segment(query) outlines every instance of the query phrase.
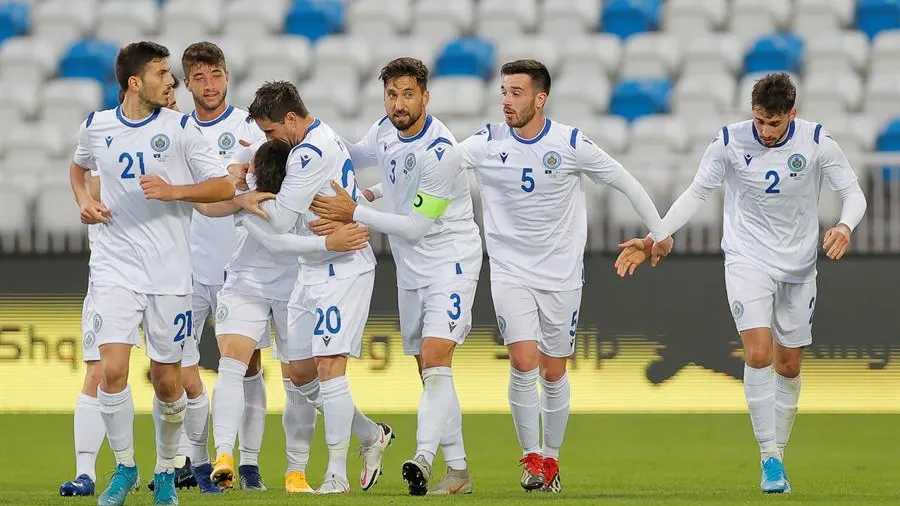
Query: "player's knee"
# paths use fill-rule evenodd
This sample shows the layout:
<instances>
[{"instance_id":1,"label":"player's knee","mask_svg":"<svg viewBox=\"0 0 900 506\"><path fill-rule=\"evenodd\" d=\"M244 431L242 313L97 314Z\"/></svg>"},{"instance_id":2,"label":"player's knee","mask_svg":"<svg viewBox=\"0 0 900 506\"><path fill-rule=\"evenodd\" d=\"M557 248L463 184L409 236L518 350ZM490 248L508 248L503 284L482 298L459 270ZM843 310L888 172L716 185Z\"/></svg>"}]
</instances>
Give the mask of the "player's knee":
<instances>
[{"instance_id":1,"label":"player's knee","mask_svg":"<svg viewBox=\"0 0 900 506\"><path fill-rule=\"evenodd\" d=\"M761 368L769 366L772 362L772 353L771 349L763 346L754 346L750 347L745 347L744 352L744 360L747 365L754 368Z\"/></svg>"},{"instance_id":2,"label":"player's knee","mask_svg":"<svg viewBox=\"0 0 900 506\"><path fill-rule=\"evenodd\" d=\"M775 364L776 373L783 377L790 378L795 378L800 374L801 368L801 361L799 355L795 356L782 357L776 357Z\"/></svg>"},{"instance_id":3,"label":"player's knee","mask_svg":"<svg viewBox=\"0 0 900 506\"><path fill-rule=\"evenodd\" d=\"M93 397L97 397L97 389L103 377L103 369L99 361L86 362L86 369L82 392L86 395Z\"/></svg>"},{"instance_id":4,"label":"player's knee","mask_svg":"<svg viewBox=\"0 0 900 506\"><path fill-rule=\"evenodd\" d=\"M129 371L129 365L127 361L105 361L102 366L102 378L103 382L108 388L103 390L109 390L109 387L113 387L117 392L126 385Z\"/></svg>"},{"instance_id":5,"label":"player's knee","mask_svg":"<svg viewBox=\"0 0 900 506\"><path fill-rule=\"evenodd\" d=\"M452 357L454 349L455 343L451 341L442 339L425 339L420 353L421 361L420 375L422 369L434 367L450 367L452 362Z\"/></svg>"},{"instance_id":6,"label":"player's knee","mask_svg":"<svg viewBox=\"0 0 900 506\"><path fill-rule=\"evenodd\" d=\"M195 366L182 369L182 385L188 397L194 399L200 396L203 392L204 386L199 375L199 368Z\"/></svg>"},{"instance_id":7,"label":"player's knee","mask_svg":"<svg viewBox=\"0 0 900 506\"><path fill-rule=\"evenodd\" d=\"M340 356L335 356L331 357L318 357L316 365L317 375L320 381L325 381L345 375L346 369L346 357Z\"/></svg>"},{"instance_id":8,"label":"player's knee","mask_svg":"<svg viewBox=\"0 0 900 506\"><path fill-rule=\"evenodd\" d=\"M510 351L510 366L517 370L524 372L531 371L538 367L538 362L537 357L527 353L517 353Z\"/></svg>"},{"instance_id":9,"label":"player's knee","mask_svg":"<svg viewBox=\"0 0 900 506\"><path fill-rule=\"evenodd\" d=\"M548 382L556 382L563 378L566 374L566 370L564 366L561 368L546 368L541 370L540 374L543 379Z\"/></svg>"},{"instance_id":10,"label":"player's knee","mask_svg":"<svg viewBox=\"0 0 900 506\"><path fill-rule=\"evenodd\" d=\"M311 360L299 361L291 362L287 369L287 373L289 378L294 385L299 386L308 384L318 377L318 372L315 363Z\"/></svg>"},{"instance_id":11,"label":"player's knee","mask_svg":"<svg viewBox=\"0 0 900 506\"><path fill-rule=\"evenodd\" d=\"M151 364L151 380L157 397L164 402L171 402L178 399L183 394L184 390L182 383L180 364L163 364L155 362Z\"/></svg>"},{"instance_id":12,"label":"player's knee","mask_svg":"<svg viewBox=\"0 0 900 506\"><path fill-rule=\"evenodd\" d=\"M261 370L261 355L260 350L255 350L252 355L245 374L245 377L252 377L257 375Z\"/></svg>"}]
</instances>

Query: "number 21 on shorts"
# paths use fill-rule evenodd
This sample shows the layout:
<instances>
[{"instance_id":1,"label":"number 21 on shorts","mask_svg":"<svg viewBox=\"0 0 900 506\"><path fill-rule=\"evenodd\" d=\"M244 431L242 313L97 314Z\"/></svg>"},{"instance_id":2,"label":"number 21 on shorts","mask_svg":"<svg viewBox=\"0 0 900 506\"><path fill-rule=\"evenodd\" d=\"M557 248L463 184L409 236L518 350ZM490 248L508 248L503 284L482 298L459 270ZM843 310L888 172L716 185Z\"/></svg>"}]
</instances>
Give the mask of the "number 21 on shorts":
<instances>
[{"instance_id":1,"label":"number 21 on shorts","mask_svg":"<svg viewBox=\"0 0 900 506\"><path fill-rule=\"evenodd\" d=\"M177 328L176 334L174 338L174 342L181 342L187 337L191 337L192 335L193 324L192 319L192 310L188 310L183 313L177 314L174 319L173 323Z\"/></svg>"}]
</instances>

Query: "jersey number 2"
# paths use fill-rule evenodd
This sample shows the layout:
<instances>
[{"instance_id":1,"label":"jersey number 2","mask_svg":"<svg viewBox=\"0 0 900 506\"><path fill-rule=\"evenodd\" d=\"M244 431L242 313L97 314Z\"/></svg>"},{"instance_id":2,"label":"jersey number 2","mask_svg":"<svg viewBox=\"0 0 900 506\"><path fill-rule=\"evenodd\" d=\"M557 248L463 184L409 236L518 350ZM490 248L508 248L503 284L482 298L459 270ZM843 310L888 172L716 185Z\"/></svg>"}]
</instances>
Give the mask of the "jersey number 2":
<instances>
[{"instance_id":1,"label":"jersey number 2","mask_svg":"<svg viewBox=\"0 0 900 506\"><path fill-rule=\"evenodd\" d=\"M780 181L780 177L777 171L771 170L766 173L765 178L767 182L772 178L772 182L765 191L765 193L770 194L779 194L780 190L776 188Z\"/></svg>"},{"instance_id":2,"label":"jersey number 2","mask_svg":"<svg viewBox=\"0 0 900 506\"><path fill-rule=\"evenodd\" d=\"M132 170L134 163L134 159L130 153L124 152L120 154L118 159L119 163L124 163L125 167L121 174L121 179L132 179L136 177ZM144 157L142 152L137 152L136 154L138 161L140 175L145 175Z\"/></svg>"}]
</instances>

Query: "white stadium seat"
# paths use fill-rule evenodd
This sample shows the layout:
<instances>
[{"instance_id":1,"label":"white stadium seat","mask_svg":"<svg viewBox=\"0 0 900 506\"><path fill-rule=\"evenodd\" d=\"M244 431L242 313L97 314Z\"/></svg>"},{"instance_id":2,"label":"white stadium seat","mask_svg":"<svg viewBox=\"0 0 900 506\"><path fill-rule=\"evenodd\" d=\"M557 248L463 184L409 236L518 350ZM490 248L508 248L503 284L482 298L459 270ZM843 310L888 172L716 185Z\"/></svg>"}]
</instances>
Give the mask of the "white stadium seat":
<instances>
[{"instance_id":1,"label":"white stadium seat","mask_svg":"<svg viewBox=\"0 0 900 506\"><path fill-rule=\"evenodd\" d=\"M115 42L121 45L143 40L147 40L149 35L157 31L160 12L158 3L154 0L107 0L99 6L97 17L97 26L96 33L99 38Z\"/></svg>"},{"instance_id":2,"label":"white stadium seat","mask_svg":"<svg viewBox=\"0 0 900 506\"><path fill-rule=\"evenodd\" d=\"M900 30L890 30L879 33L875 38L872 44L871 51L871 66L870 75L887 74L896 73L900 66Z\"/></svg>"},{"instance_id":3,"label":"white stadium seat","mask_svg":"<svg viewBox=\"0 0 900 506\"><path fill-rule=\"evenodd\" d=\"M248 59L249 63L248 73L257 76L269 76L269 80L284 79L294 82L310 74L312 62L312 50L309 42L305 38L286 35L263 38L258 42L250 46Z\"/></svg>"},{"instance_id":4,"label":"white stadium seat","mask_svg":"<svg viewBox=\"0 0 900 506\"><path fill-rule=\"evenodd\" d=\"M223 36L244 41L254 41L282 32L288 0L266 0L265 8L261 8L260 0L233 0L226 6L222 30Z\"/></svg>"},{"instance_id":5,"label":"white stadium seat","mask_svg":"<svg viewBox=\"0 0 900 506\"><path fill-rule=\"evenodd\" d=\"M61 48L50 39L43 37L28 36L30 37L18 37L6 40L0 47L0 79L7 80L15 80L33 88L37 87L47 78L56 72L57 66L62 52Z\"/></svg>"},{"instance_id":6,"label":"white stadium seat","mask_svg":"<svg viewBox=\"0 0 900 506\"><path fill-rule=\"evenodd\" d=\"M618 116L601 116L593 120L578 124L572 125L580 129L585 136L605 151L614 156L618 156L628 151L629 145L629 127L627 121Z\"/></svg>"},{"instance_id":7,"label":"white stadium seat","mask_svg":"<svg viewBox=\"0 0 900 506\"><path fill-rule=\"evenodd\" d=\"M595 183L585 176L582 176L583 186L585 192L587 221L588 225L588 233L586 250L591 251L604 251L607 246L607 238L605 234L606 208L607 206L606 201L609 193L617 190L613 190L607 185L599 184Z\"/></svg>"},{"instance_id":8,"label":"white stadium seat","mask_svg":"<svg viewBox=\"0 0 900 506\"><path fill-rule=\"evenodd\" d=\"M175 90L176 96L176 105L179 111L185 114L190 114L195 108L193 100L193 96L190 91L183 84ZM232 87L229 91L228 101L239 107L245 108L246 104L239 104L234 102L234 97L231 95Z\"/></svg>"},{"instance_id":9,"label":"white stadium seat","mask_svg":"<svg viewBox=\"0 0 900 506\"><path fill-rule=\"evenodd\" d=\"M659 77L666 78L673 74L678 67L681 54L679 41L670 35L652 32L633 35L628 38L624 46L620 74L621 78L654 78Z\"/></svg>"},{"instance_id":10,"label":"white stadium seat","mask_svg":"<svg viewBox=\"0 0 900 506\"><path fill-rule=\"evenodd\" d=\"M684 125L678 118L668 115L652 115L640 117L632 123L631 134L632 152L638 152L642 155L662 154L683 152L687 150L689 143L689 138L686 130L692 125Z\"/></svg>"},{"instance_id":11,"label":"white stadium seat","mask_svg":"<svg viewBox=\"0 0 900 506\"><path fill-rule=\"evenodd\" d=\"M838 73L843 72L864 73L869 59L869 41L863 33L852 31L842 32L813 37L807 40L805 45L804 70L806 74L815 74L831 72ZM899 58L892 68L897 69L896 64L900 62Z\"/></svg>"},{"instance_id":12,"label":"white stadium seat","mask_svg":"<svg viewBox=\"0 0 900 506\"><path fill-rule=\"evenodd\" d=\"M590 78L568 77L564 75L557 81L553 82L551 90L552 98L548 103L548 111L550 116L558 121L567 122L570 118L573 120L590 121L598 114L605 113L608 108L611 92L611 87L604 75Z\"/></svg>"},{"instance_id":13,"label":"white stadium seat","mask_svg":"<svg viewBox=\"0 0 900 506\"><path fill-rule=\"evenodd\" d=\"M513 2L506 0L480 0L476 9L475 17L476 33L482 37L489 38L500 41L519 36L524 33L532 31L536 24L538 8L536 0L517 0Z\"/></svg>"},{"instance_id":14,"label":"white stadium seat","mask_svg":"<svg viewBox=\"0 0 900 506\"><path fill-rule=\"evenodd\" d=\"M360 109L359 117L362 119L368 119L373 121L385 115L384 96L384 86L380 80L374 79L370 79L361 90Z\"/></svg>"},{"instance_id":15,"label":"white stadium seat","mask_svg":"<svg viewBox=\"0 0 900 506\"><path fill-rule=\"evenodd\" d=\"M362 73L370 66L370 57L369 46L365 40L350 36L337 35L322 38L317 41L314 47L315 61L314 75L317 77L350 82L358 89Z\"/></svg>"},{"instance_id":16,"label":"white stadium seat","mask_svg":"<svg viewBox=\"0 0 900 506\"><path fill-rule=\"evenodd\" d=\"M671 97L671 111L675 114L697 118L711 115L716 116L729 112L732 108L735 100L736 86L735 79L731 76L726 74L696 75L683 76L678 82Z\"/></svg>"},{"instance_id":17,"label":"white stadium seat","mask_svg":"<svg viewBox=\"0 0 900 506\"><path fill-rule=\"evenodd\" d=\"M93 31L99 2L95 0L47 0L36 5L31 13L31 34L52 40L60 47L64 47L75 40L79 39Z\"/></svg>"},{"instance_id":18,"label":"white stadium seat","mask_svg":"<svg viewBox=\"0 0 900 506\"><path fill-rule=\"evenodd\" d=\"M162 19L160 25L162 35L179 34L191 34L195 41L205 38L212 34L219 32L224 18L224 0L168 0L163 4L162 13Z\"/></svg>"},{"instance_id":19,"label":"white stadium seat","mask_svg":"<svg viewBox=\"0 0 900 506\"><path fill-rule=\"evenodd\" d=\"M9 253L16 251L30 251L32 247L31 240L31 226L32 222L31 201L25 190L10 182L5 180L0 187L0 199L3 203L4 211L4 219L0 221L0 252Z\"/></svg>"},{"instance_id":20,"label":"white stadium seat","mask_svg":"<svg viewBox=\"0 0 900 506\"><path fill-rule=\"evenodd\" d=\"M462 76L450 76L446 77L438 77L432 80L429 86L430 90L430 96L429 111L440 118L451 117L480 117L484 108L485 96L485 88L484 81L478 77Z\"/></svg>"},{"instance_id":21,"label":"white stadium seat","mask_svg":"<svg viewBox=\"0 0 900 506\"><path fill-rule=\"evenodd\" d=\"M842 208L842 201L839 194L831 189L828 183L826 182L821 185L821 191L818 206L819 223L829 228L839 222Z\"/></svg>"},{"instance_id":22,"label":"white stadium seat","mask_svg":"<svg viewBox=\"0 0 900 506\"><path fill-rule=\"evenodd\" d=\"M356 82L337 81L327 78L315 77L302 83L299 88L303 101L316 116L320 116L326 121L332 117L344 117L356 114L359 100L358 86Z\"/></svg>"},{"instance_id":23,"label":"white stadium seat","mask_svg":"<svg viewBox=\"0 0 900 506\"><path fill-rule=\"evenodd\" d=\"M687 157L693 161L699 162L700 156L721 131L722 127L732 122L720 115L712 114L707 114L698 116L677 116L682 123L690 126L685 130L688 137L688 151L693 155L698 155Z\"/></svg>"},{"instance_id":24,"label":"white stadium seat","mask_svg":"<svg viewBox=\"0 0 900 506\"><path fill-rule=\"evenodd\" d=\"M43 87L41 95L41 116L44 121L53 123L66 132L76 132L81 122L85 120L90 112L102 109L103 90L101 85L92 79L57 79L49 82Z\"/></svg>"},{"instance_id":25,"label":"white stadium seat","mask_svg":"<svg viewBox=\"0 0 900 506\"><path fill-rule=\"evenodd\" d=\"M553 76L558 68L560 54L555 40L541 36L531 37L511 37L497 41L494 61L498 70L503 63L516 60L529 58L538 60L545 64Z\"/></svg>"},{"instance_id":26,"label":"white stadium seat","mask_svg":"<svg viewBox=\"0 0 900 506\"><path fill-rule=\"evenodd\" d=\"M733 0L730 21L730 30L740 41L747 43L761 36L775 33L787 28L791 12L792 2L781 0Z\"/></svg>"},{"instance_id":27,"label":"white stadium seat","mask_svg":"<svg viewBox=\"0 0 900 506\"><path fill-rule=\"evenodd\" d=\"M865 115L854 115L841 114L832 116L819 118L810 116L810 120L822 124L824 129L841 147L846 152L869 152L872 148L876 134L881 125Z\"/></svg>"},{"instance_id":28,"label":"white stadium seat","mask_svg":"<svg viewBox=\"0 0 900 506\"><path fill-rule=\"evenodd\" d=\"M348 33L376 43L394 37L396 33L406 31L411 20L412 8L409 0L358 0L349 4L347 8L346 29Z\"/></svg>"},{"instance_id":29,"label":"white stadium seat","mask_svg":"<svg viewBox=\"0 0 900 506\"><path fill-rule=\"evenodd\" d=\"M683 60L682 75L703 74L721 74L725 73L735 75L741 71L743 66L744 46L737 38L727 34L701 34L687 44Z\"/></svg>"},{"instance_id":30,"label":"white stadium seat","mask_svg":"<svg viewBox=\"0 0 900 506\"><path fill-rule=\"evenodd\" d=\"M77 139L77 134L73 134L70 129L63 134L60 129L52 120L42 122L26 123L20 124L18 128L11 130L7 136L7 158L50 157L71 156L70 149L74 147Z\"/></svg>"},{"instance_id":31,"label":"white stadium seat","mask_svg":"<svg viewBox=\"0 0 900 506\"><path fill-rule=\"evenodd\" d=\"M714 31L723 26L725 22L728 9L728 4L726 0L669 0L663 4L662 17L662 25L665 32L684 40L690 40L694 37Z\"/></svg>"},{"instance_id":32,"label":"white stadium seat","mask_svg":"<svg viewBox=\"0 0 900 506\"><path fill-rule=\"evenodd\" d=\"M36 252L42 253L80 252L85 248L87 227L80 222L78 208L71 198L71 188L68 183L58 182L52 182L44 185L40 190L35 201L35 237L34 248Z\"/></svg>"},{"instance_id":33,"label":"white stadium seat","mask_svg":"<svg viewBox=\"0 0 900 506\"><path fill-rule=\"evenodd\" d=\"M471 136L483 128L487 122L496 122L496 119L488 120L482 117L472 117L468 118L458 117L449 117L445 119L442 116L441 120L454 136L460 142Z\"/></svg>"},{"instance_id":34,"label":"white stadium seat","mask_svg":"<svg viewBox=\"0 0 900 506\"><path fill-rule=\"evenodd\" d=\"M249 48L259 44L259 40L248 44L243 39L222 37L210 41L219 46L226 58L226 67L229 73L230 84L233 84L247 73L249 62ZM180 67L180 55L177 56L175 66ZM295 55L292 54L289 56L294 59Z\"/></svg>"},{"instance_id":35,"label":"white stadium seat","mask_svg":"<svg viewBox=\"0 0 900 506\"><path fill-rule=\"evenodd\" d=\"M540 36L551 37L561 42L574 37L584 36L597 30L600 19L600 0L545 0L541 6L541 12L538 18Z\"/></svg>"},{"instance_id":36,"label":"white stadium seat","mask_svg":"<svg viewBox=\"0 0 900 506\"><path fill-rule=\"evenodd\" d=\"M67 180L71 161L71 153L66 153L69 158L52 158L42 153L13 151L3 159L3 172L16 176L22 176L31 179L30 183L38 182L45 179Z\"/></svg>"},{"instance_id":37,"label":"white stadium seat","mask_svg":"<svg viewBox=\"0 0 900 506\"><path fill-rule=\"evenodd\" d=\"M814 115L818 117L826 117L858 110L861 104L863 92L863 82L856 73L845 73L807 74L804 80L804 88L798 92L798 107L802 109L805 115Z\"/></svg>"},{"instance_id":38,"label":"white stadium seat","mask_svg":"<svg viewBox=\"0 0 900 506\"><path fill-rule=\"evenodd\" d=\"M793 21L792 31L797 34L809 38L822 37L826 34L841 31L853 21L856 0L796 0Z\"/></svg>"},{"instance_id":39,"label":"white stadium seat","mask_svg":"<svg viewBox=\"0 0 900 506\"><path fill-rule=\"evenodd\" d=\"M617 74L622 56L622 47L618 38L610 34L594 34L589 36L569 39L560 47L560 72L566 75L591 76L600 75L613 76Z\"/></svg>"},{"instance_id":40,"label":"white stadium seat","mask_svg":"<svg viewBox=\"0 0 900 506\"><path fill-rule=\"evenodd\" d=\"M246 109L252 102L255 96L257 89L267 82L272 80L272 76L262 75L255 75L251 74L243 79L236 85L232 85L229 90L230 101L237 106ZM302 98L302 85L299 89Z\"/></svg>"},{"instance_id":41,"label":"white stadium seat","mask_svg":"<svg viewBox=\"0 0 900 506\"><path fill-rule=\"evenodd\" d=\"M867 83L864 95L864 112L877 121L883 121L896 116L900 116L900 76L896 72L891 74L882 74L870 75Z\"/></svg>"},{"instance_id":42,"label":"white stadium seat","mask_svg":"<svg viewBox=\"0 0 900 506\"><path fill-rule=\"evenodd\" d=\"M35 91L34 85L26 82L22 82L8 77L2 77L0 80L0 117L4 118L4 122L14 125L33 117L37 114L39 101L39 95Z\"/></svg>"},{"instance_id":43,"label":"white stadium seat","mask_svg":"<svg viewBox=\"0 0 900 506\"><path fill-rule=\"evenodd\" d=\"M440 46L439 42L427 37L397 37L383 40L369 46L370 55L368 68L363 69L365 74L373 74L376 79L381 68L391 60L402 57L411 57L419 59L433 72L435 59Z\"/></svg>"},{"instance_id":44,"label":"white stadium seat","mask_svg":"<svg viewBox=\"0 0 900 506\"><path fill-rule=\"evenodd\" d=\"M443 43L471 29L474 16L473 2L469 0L420 0L415 6L413 18L415 20L411 25L411 33L418 37L429 38L439 43Z\"/></svg>"}]
</instances>

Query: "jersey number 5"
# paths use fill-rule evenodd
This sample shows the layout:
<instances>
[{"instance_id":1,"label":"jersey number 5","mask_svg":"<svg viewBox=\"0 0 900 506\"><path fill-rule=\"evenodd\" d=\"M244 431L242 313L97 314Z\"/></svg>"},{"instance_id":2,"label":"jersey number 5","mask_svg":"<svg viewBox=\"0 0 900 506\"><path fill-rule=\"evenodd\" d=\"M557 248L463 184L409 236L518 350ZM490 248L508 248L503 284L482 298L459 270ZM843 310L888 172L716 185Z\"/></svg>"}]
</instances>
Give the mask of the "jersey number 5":
<instances>
[{"instance_id":1,"label":"jersey number 5","mask_svg":"<svg viewBox=\"0 0 900 506\"><path fill-rule=\"evenodd\" d=\"M533 172L533 168L523 168L521 180L522 182L521 188L524 192L529 193L533 192L535 188L535 181L530 174Z\"/></svg>"},{"instance_id":2,"label":"jersey number 5","mask_svg":"<svg viewBox=\"0 0 900 506\"><path fill-rule=\"evenodd\" d=\"M124 163L125 167L121 174L121 179L132 179L136 177L132 170L134 163L134 159L130 153L124 152L119 155L118 162L120 163ZM138 160L140 175L145 175L144 156L142 151L135 153Z\"/></svg>"}]
</instances>

